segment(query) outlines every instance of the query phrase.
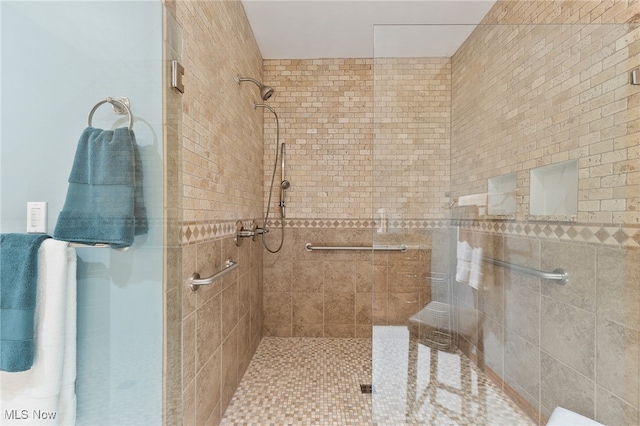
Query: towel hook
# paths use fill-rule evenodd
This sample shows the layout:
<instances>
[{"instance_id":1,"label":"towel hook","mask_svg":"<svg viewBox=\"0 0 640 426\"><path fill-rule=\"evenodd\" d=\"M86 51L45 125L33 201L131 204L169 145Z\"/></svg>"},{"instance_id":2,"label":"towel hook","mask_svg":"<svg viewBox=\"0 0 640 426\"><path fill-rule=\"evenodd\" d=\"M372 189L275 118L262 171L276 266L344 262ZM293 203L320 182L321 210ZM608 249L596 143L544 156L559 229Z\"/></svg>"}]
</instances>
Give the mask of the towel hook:
<instances>
[{"instance_id":1,"label":"towel hook","mask_svg":"<svg viewBox=\"0 0 640 426\"><path fill-rule=\"evenodd\" d=\"M107 98L97 103L90 112L88 118L88 126L92 128L92 119L93 115L98 108L105 103L110 103L114 108L114 112L122 114L124 113L128 114L129 118L129 129L131 132L133 125L133 116L129 107L125 102L126 98L121 98L119 99L108 97Z\"/></svg>"}]
</instances>

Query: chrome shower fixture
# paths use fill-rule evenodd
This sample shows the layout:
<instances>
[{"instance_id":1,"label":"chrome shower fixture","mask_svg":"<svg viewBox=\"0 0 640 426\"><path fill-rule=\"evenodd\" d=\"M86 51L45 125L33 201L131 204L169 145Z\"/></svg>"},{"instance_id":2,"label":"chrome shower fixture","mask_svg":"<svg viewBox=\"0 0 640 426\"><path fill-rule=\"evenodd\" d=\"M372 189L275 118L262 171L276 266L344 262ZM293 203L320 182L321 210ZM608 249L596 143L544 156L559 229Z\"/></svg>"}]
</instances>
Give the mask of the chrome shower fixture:
<instances>
[{"instance_id":1,"label":"chrome shower fixture","mask_svg":"<svg viewBox=\"0 0 640 426\"><path fill-rule=\"evenodd\" d=\"M264 104L254 104L254 109L261 108L267 109L274 115L276 126L276 137L275 158L272 176L270 185L266 211L263 223L264 232L262 240L264 248L271 253L277 253L282 249L284 241L285 214L283 198L284 198L284 192L290 185L290 183L284 179L284 173L282 176L282 181L280 185L280 190L281 192L279 205L281 214L280 220L281 226L280 239L280 243L277 249L274 250L269 247L264 236L264 233L268 232L268 227L270 210L276 173L278 162L280 148L279 125L278 115L274 109L268 105ZM251 79L248 81L253 81L257 84L260 84Z\"/></svg>"},{"instance_id":2,"label":"chrome shower fixture","mask_svg":"<svg viewBox=\"0 0 640 426\"><path fill-rule=\"evenodd\" d=\"M286 154L286 144L282 142L281 147L281 178L282 180L280 186L281 191L280 194L280 200L279 205L281 209L281 216L283 220L285 216L285 210L286 206L285 199L285 190L289 189L291 185L289 181L285 179L285 170L286 162L285 164Z\"/></svg>"},{"instance_id":3,"label":"chrome shower fixture","mask_svg":"<svg viewBox=\"0 0 640 426\"><path fill-rule=\"evenodd\" d=\"M274 89L270 86L266 86L258 81L252 78L248 77L242 77L238 74L236 79L239 85L240 84L245 81L249 81L254 83L259 87L261 99L265 101L269 99L274 93Z\"/></svg>"}]
</instances>

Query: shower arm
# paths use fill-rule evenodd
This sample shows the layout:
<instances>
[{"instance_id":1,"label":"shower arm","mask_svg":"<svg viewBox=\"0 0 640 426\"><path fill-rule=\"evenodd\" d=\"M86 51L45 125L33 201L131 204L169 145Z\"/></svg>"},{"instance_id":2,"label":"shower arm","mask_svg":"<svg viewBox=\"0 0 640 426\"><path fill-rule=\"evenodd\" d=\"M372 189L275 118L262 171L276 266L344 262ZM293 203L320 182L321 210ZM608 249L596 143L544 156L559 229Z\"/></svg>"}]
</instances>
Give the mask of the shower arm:
<instances>
[{"instance_id":1,"label":"shower arm","mask_svg":"<svg viewBox=\"0 0 640 426\"><path fill-rule=\"evenodd\" d=\"M238 75L236 78L237 82L239 83L247 81L253 82L255 84L259 87L262 86L262 83L255 79L250 77L242 77Z\"/></svg>"}]
</instances>

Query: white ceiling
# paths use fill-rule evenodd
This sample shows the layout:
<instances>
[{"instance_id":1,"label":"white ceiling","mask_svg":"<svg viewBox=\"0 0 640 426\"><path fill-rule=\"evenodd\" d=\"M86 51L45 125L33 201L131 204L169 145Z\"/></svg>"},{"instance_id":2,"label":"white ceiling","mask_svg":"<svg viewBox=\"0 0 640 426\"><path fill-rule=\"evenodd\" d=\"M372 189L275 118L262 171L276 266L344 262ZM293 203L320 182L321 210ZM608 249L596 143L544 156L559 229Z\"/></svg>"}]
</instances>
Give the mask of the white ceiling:
<instances>
[{"instance_id":1,"label":"white ceiling","mask_svg":"<svg viewBox=\"0 0 640 426\"><path fill-rule=\"evenodd\" d=\"M242 0L247 16L264 59L362 58L383 57L450 57L473 30L475 24L479 23L494 4L496 0Z\"/></svg>"}]
</instances>

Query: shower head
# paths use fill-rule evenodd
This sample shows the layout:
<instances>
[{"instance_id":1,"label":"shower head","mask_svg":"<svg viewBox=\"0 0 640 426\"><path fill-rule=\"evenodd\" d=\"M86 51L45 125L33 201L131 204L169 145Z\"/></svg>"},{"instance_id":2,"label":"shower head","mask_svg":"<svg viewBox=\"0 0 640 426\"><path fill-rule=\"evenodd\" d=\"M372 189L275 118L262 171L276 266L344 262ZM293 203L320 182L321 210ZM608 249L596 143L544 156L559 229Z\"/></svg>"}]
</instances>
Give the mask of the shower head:
<instances>
[{"instance_id":1,"label":"shower head","mask_svg":"<svg viewBox=\"0 0 640 426\"><path fill-rule=\"evenodd\" d=\"M249 81L254 83L259 87L261 99L265 101L269 99L274 93L274 89L270 86L266 86L258 81L252 78L246 77L242 77L238 74L237 79L238 84L245 81Z\"/></svg>"},{"instance_id":2,"label":"shower head","mask_svg":"<svg viewBox=\"0 0 640 426\"><path fill-rule=\"evenodd\" d=\"M260 88L260 92L261 98L265 101L269 99L273 94L274 93L274 89L272 87L268 86L261 85Z\"/></svg>"},{"instance_id":3,"label":"shower head","mask_svg":"<svg viewBox=\"0 0 640 426\"><path fill-rule=\"evenodd\" d=\"M281 189L285 190L290 188L290 182L287 180L283 180L281 184Z\"/></svg>"}]
</instances>

